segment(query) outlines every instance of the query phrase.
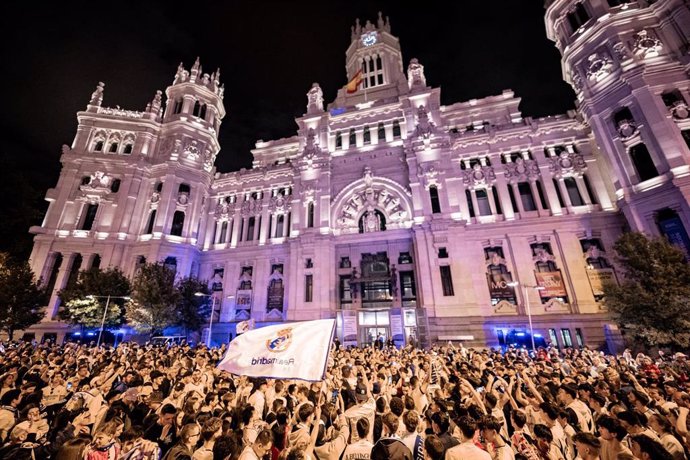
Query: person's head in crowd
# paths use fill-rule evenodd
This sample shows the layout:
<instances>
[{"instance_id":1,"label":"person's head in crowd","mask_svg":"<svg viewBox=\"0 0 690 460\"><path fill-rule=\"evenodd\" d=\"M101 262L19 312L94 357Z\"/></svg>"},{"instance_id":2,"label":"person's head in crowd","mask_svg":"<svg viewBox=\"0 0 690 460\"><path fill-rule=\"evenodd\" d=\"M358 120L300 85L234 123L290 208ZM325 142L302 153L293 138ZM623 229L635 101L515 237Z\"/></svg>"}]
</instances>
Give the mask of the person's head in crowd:
<instances>
[{"instance_id":1,"label":"person's head in crowd","mask_svg":"<svg viewBox=\"0 0 690 460\"><path fill-rule=\"evenodd\" d=\"M218 417L210 417L203 423L201 431L201 438L202 442L205 442L217 439L222 435L222 431L223 425L222 420Z\"/></svg>"},{"instance_id":2,"label":"person's head in crowd","mask_svg":"<svg viewBox=\"0 0 690 460\"><path fill-rule=\"evenodd\" d=\"M673 458L671 454L664 447L659 441L655 440L648 436L643 434L639 434L631 437L631 450L636 459L643 460L672 460Z\"/></svg>"},{"instance_id":3,"label":"person's head in crowd","mask_svg":"<svg viewBox=\"0 0 690 460\"><path fill-rule=\"evenodd\" d=\"M672 422L665 416L655 412L648 417L648 426L660 437L667 433L674 433L674 428Z\"/></svg>"},{"instance_id":4,"label":"person's head in crowd","mask_svg":"<svg viewBox=\"0 0 690 460\"><path fill-rule=\"evenodd\" d=\"M198 424L194 423L188 423L183 426L179 433L179 442L187 446L188 448L193 449L196 445L201 437L201 429Z\"/></svg>"},{"instance_id":5,"label":"person's head in crowd","mask_svg":"<svg viewBox=\"0 0 690 460\"><path fill-rule=\"evenodd\" d=\"M259 432L252 446L253 451L258 458L262 458L271 451L273 437L270 431L266 429Z\"/></svg>"},{"instance_id":6,"label":"person's head in crowd","mask_svg":"<svg viewBox=\"0 0 690 460\"><path fill-rule=\"evenodd\" d=\"M406 395L403 397L404 409L408 411L415 409L416 405L415 406L415 401L413 397L409 395Z\"/></svg>"},{"instance_id":7,"label":"person's head in crowd","mask_svg":"<svg viewBox=\"0 0 690 460\"><path fill-rule=\"evenodd\" d=\"M533 430L534 437L536 441L537 446L541 452L548 452L553 441L553 434L550 428L543 424L535 424Z\"/></svg>"},{"instance_id":8,"label":"person's head in crowd","mask_svg":"<svg viewBox=\"0 0 690 460\"><path fill-rule=\"evenodd\" d=\"M178 412L176 407L169 403L162 406L160 412L158 419L158 424L162 426L171 425L174 423L176 416Z\"/></svg>"},{"instance_id":9,"label":"person's head in crowd","mask_svg":"<svg viewBox=\"0 0 690 460\"><path fill-rule=\"evenodd\" d=\"M54 460L80 460L84 458L90 442L90 438L80 437L76 437L68 440L59 447L54 457Z\"/></svg>"},{"instance_id":10,"label":"person's head in crowd","mask_svg":"<svg viewBox=\"0 0 690 460\"><path fill-rule=\"evenodd\" d=\"M395 435L399 427L399 418L390 411L382 416L382 437L389 437Z\"/></svg>"},{"instance_id":11,"label":"person's head in crowd","mask_svg":"<svg viewBox=\"0 0 690 460\"><path fill-rule=\"evenodd\" d=\"M17 389L7 390L0 400L3 406L10 406L16 408L20 403L22 399L22 394L21 390Z\"/></svg>"},{"instance_id":12,"label":"person's head in crowd","mask_svg":"<svg viewBox=\"0 0 690 460\"><path fill-rule=\"evenodd\" d=\"M519 409L511 411L510 421L515 431L522 431L527 421L526 413L522 410Z\"/></svg>"},{"instance_id":13,"label":"person's head in crowd","mask_svg":"<svg viewBox=\"0 0 690 460\"><path fill-rule=\"evenodd\" d=\"M443 460L445 457L445 447L443 443L439 437L435 435L431 435L426 437L424 441L424 460Z\"/></svg>"},{"instance_id":14,"label":"person's head in crowd","mask_svg":"<svg viewBox=\"0 0 690 460\"><path fill-rule=\"evenodd\" d=\"M432 427L434 434L438 435L442 435L446 433L450 426L450 422L448 414L445 412L440 411L434 413L431 417Z\"/></svg>"},{"instance_id":15,"label":"person's head in crowd","mask_svg":"<svg viewBox=\"0 0 690 460\"><path fill-rule=\"evenodd\" d=\"M479 428L481 431L482 435L487 442L494 443L499 435L500 436L499 432L503 426L502 422L496 418L492 416L484 416L479 422Z\"/></svg>"},{"instance_id":16,"label":"person's head in crowd","mask_svg":"<svg viewBox=\"0 0 690 460\"><path fill-rule=\"evenodd\" d=\"M362 417L357 420L356 429L359 439L366 439L370 432L370 423L367 417Z\"/></svg>"},{"instance_id":17,"label":"person's head in crowd","mask_svg":"<svg viewBox=\"0 0 690 460\"><path fill-rule=\"evenodd\" d=\"M314 413L314 406L309 403L305 403L300 406L298 412L298 420L303 423L308 423L310 419Z\"/></svg>"},{"instance_id":18,"label":"person's head in crowd","mask_svg":"<svg viewBox=\"0 0 690 460\"><path fill-rule=\"evenodd\" d=\"M612 440L622 441L627 434L626 429L621 424L619 420L613 417L604 415L597 419L596 424L597 427L602 439L606 441L614 441Z\"/></svg>"},{"instance_id":19,"label":"person's head in crowd","mask_svg":"<svg viewBox=\"0 0 690 460\"><path fill-rule=\"evenodd\" d=\"M375 403L376 405L376 412L380 414L382 414L386 411L387 407L387 403L386 398L382 396L382 397L377 398Z\"/></svg>"},{"instance_id":20,"label":"person's head in crowd","mask_svg":"<svg viewBox=\"0 0 690 460\"><path fill-rule=\"evenodd\" d=\"M593 460L599 458L599 451L601 443L597 437L590 433L581 432L575 434L572 439L575 445L579 457L583 460Z\"/></svg>"},{"instance_id":21,"label":"person's head in crowd","mask_svg":"<svg viewBox=\"0 0 690 460\"><path fill-rule=\"evenodd\" d=\"M637 413L633 411L624 411L617 414L617 418L618 418L622 426L629 432L633 430L641 428L646 425L646 417L642 414Z\"/></svg>"},{"instance_id":22,"label":"person's head in crowd","mask_svg":"<svg viewBox=\"0 0 690 460\"><path fill-rule=\"evenodd\" d=\"M547 402L542 402L539 406L540 412L543 416L542 418L545 424L549 427L553 427L557 423L558 419L558 414L559 412L557 408Z\"/></svg>"},{"instance_id":23,"label":"person's head in crowd","mask_svg":"<svg viewBox=\"0 0 690 460\"><path fill-rule=\"evenodd\" d=\"M416 433L418 427L420 422L420 418L419 414L414 410L408 410L403 416L403 423L408 433Z\"/></svg>"},{"instance_id":24,"label":"person's head in crowd","mask_svg":"<svg viewBox=\"0 0 690 460\"><path fill-rule=\"evenodd\" d=\"M390 410L396 417L400 417L403 413L405 409L403 400L401 398L397 397L392 397L389 404L390 408Z\"/></svg>"},{"instance_id":25,"label":"person's head in crowd","mask_svg":"<svg viewBox=\"0 0 690 460\"><path fill-rule=\"evenodd\" d=\"M463 441L468 441L473 439L477 430L477 425L476 420L468 416L464 416L459 418L457 425L460 430L462 435Z\"/></svg>"},{"instance_id":26,"label":"person's head in crowd","mask_svg":"<svg viewBox=\"0 0 690 460\"><path fill-rule=\"evenodd\" d=\"M571 384L562 384L559 388L557 393L558 401L565 405L569 405L571 403L576 399L578 394L578 390L576 386Z\"/></svg>"}]
</instances>

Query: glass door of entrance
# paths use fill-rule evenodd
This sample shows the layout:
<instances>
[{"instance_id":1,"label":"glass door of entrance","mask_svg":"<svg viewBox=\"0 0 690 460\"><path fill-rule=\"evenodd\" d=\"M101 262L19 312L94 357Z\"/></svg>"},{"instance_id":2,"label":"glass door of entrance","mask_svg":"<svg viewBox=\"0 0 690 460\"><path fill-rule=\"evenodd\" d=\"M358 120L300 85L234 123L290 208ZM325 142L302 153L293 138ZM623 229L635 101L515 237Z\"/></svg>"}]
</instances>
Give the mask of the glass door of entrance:
<instances>
[{"instance_id":1,"label":"glass door of entrance","mask_svg":"<svg viewBox=\"0 0 690 460\"><path fill-rule=\"evenodd\" d=\"M365 327L367 326L361 328L362 334L360 338L360 343L364 346L370 346L374 345L377 338L382 337L384 347L389 336L388 327Z\"/></svg>"}]
</instances>

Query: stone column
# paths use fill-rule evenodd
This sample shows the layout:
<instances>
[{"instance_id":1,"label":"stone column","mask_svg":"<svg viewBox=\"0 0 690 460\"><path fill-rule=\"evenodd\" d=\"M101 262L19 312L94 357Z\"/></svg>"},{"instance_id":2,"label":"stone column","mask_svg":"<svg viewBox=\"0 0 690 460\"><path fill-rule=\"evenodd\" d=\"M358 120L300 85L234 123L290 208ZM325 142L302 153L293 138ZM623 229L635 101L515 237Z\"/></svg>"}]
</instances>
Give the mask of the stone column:
<instances>
[{"instance_id":1,"label":"stone column","mask_svg":"<svg viewBox=\"0 0 690 460\"><path fill-rule=\"evenodd\" d=\"M584 183L584 181L582 177L579 176L575 178L576 184L581 196L582 196L585 203L585 204L589 206L592 205L592 201L587 189Z\"/></svg>"},{"instance_id":2,"label":"stone column","mask_svg":"<svg viewBox=\"0 0 690 460\"><path fill-rule=\"evenodd\" d=\"M508 189L509 185L506 181L503 175L497 176L496 185L498 192L499 199L501 200L501 207L503 211L504 218L507 220L515 220L515 211L512 205Z\"/></svg>"},{"instance_id":3,"label":"stone column","mask_svg":"<svg viewBox=\"0 0 690 460\"><path fill-rule=\"evenodd\" d=\"M558 216L563 215L563 210L560 204L556 190L556 189L550 176L541 176L545 177L542 181L550 208L553 215Z\"/></svg>"}]
</instances>

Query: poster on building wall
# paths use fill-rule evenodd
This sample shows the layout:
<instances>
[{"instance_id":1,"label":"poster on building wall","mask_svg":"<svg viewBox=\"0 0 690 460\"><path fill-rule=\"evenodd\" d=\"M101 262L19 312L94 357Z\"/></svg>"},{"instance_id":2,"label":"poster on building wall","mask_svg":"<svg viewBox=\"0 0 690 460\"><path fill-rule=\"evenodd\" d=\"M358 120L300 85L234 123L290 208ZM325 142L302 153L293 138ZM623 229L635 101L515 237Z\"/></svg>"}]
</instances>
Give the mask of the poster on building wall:
<instances>
[{"instance_id":1,"label":"poster on building wall","mask_svg":"<svg viewBox=\"0 0 690 460\"><path fill-rule=\"evenodd\" d=\"M211 284L211 290L214 292L223 291L223 286L224 268L215 268L213 278Z\"/></svg>"},{"instance_id":2,"label":"poster on building wall","mask_svg":"<svg viewBox=\"0 0 690 460\"><path fill-rule=\"evenodd\" d=\"M588 269L587 273L593 294L596 296L600 296L604 295L603 288L604 284L618 284L613 268L599 268L597 269Z\"/></svg>"},{"instance_id":3,"label":"poster on building wall","mask_svg":"<svg viewBox=\"0 0 690 460\"><path fill-rule=\"evenodd\" d=\"M276 310L282 313L283 312L284 290L284 285L282 279L271 279L268 289L267 300L267 307L266 311L271 312L272 310Z\"/></svg>"},{"instance_id":4,"label":"poster on building wall","mask_svg":"<svg viewBox=\"0 0 690 460\"><path fill-rule=\"evenodd\" d=\"M251 316L252 298L252 290L241 290L237 290L235 306L235 314L237 318L242 319L247 319Z\"/></svg>"},{"instance_id":5,"label":"poster on building wall","mask_svg":"<svg viewBox=\"0 0 690 460\"><path fill-rule=\"evenodd\" d=\"M514 287L507 284L512 282L512 275L509 273L486 273L491 299L510 299L515 298L515 294Z\"/></svg>"},{"instance_id":6,"label":"poster on building wall","mask_svg":"<svg viewBox=\"0 0 690 460\"><path fill-rule=\"evenodd\" d=\"M686 260L690 260L690 238L687 233L679 216L674 216L674 217L662 220L659 223L660 230L668 239L670 243L674 245L684 253Z\"/></svg>"},{"instance_id":7,"label":"poster on building wall","mask_svg":"<svg viewBox=\"0 0 690 460\"><path fill-rule=\"evenodd\" d=\"M540 296L544 298L559 297L563 297L567 295L565 288L564 281L560 270L550 272L535 272L536 279L538 285L545 289L539 290Z\"/></svg>"},{"instance_id":8,"label":"poster on building wall","mask_svg":"<svg viewBox=\"0 0 690 460\"><path fill-rule=\"evenodd\" d=\"M342 312L343 326L343 345L347 347L348 346L357 346L357 317L355 311L348 311L346 310Z\"/></svg>"},{"instance_id":9,"label":"poster on building wall","mask_svg":"<svg viewBox=\"0 0 690 460\"><path fill-rule=\"evenodd\" d=\"M392 308L390 311L390 322L391 336L396 343L397 344L404 344L405 340L403 327L402 316L402 312L400 308Z\"/></svg>"}]
</instances>

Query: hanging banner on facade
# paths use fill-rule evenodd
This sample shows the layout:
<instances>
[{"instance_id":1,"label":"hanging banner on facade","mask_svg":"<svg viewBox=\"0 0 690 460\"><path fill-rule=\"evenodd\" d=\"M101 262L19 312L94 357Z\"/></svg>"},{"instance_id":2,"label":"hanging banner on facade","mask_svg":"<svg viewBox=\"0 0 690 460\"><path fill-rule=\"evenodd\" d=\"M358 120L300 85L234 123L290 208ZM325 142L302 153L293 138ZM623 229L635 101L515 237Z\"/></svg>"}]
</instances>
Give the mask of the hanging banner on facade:
<instances>
[{"instance_id":1,"label":"hanging banner on facade","mask_svg":"<svg viewBox=\"0 0 690 460\"><path fill-rule=\"evenodd\" d=\"M242 313L250 316L252 304L252 290L237 290L235 307L236 315Z\"/></svg>"},{"instance_id":2,"label":"hanging banner on facade","mask_svg":"<svg viewBox=\"0 0 690 460\"><path fill-rule=\"evenodd\" d=\"M563 297L567 295L565 288L564 281L560 270L552 272L535 272L536 279L538 285L545 289L539 290L540 296L544 298L557 297Z\"/></svg>"},{"instance_id":3,"label":"hanging banner on facade","mask_svg":"<svg viewBox=\"0 0 690 460\"><path fill-rule=\"evenodd\" d=\"M392 308L390 311L390 322L391 336L395 342L400 343L404 343L405 341L402 318L402 312L400 308Z\"/></svg>"},{"instance_id":4,"label":"hanging banner on facade","mask_svg":"<svg viewBox=\"0 0 690 460\"><path fill-rule=\"evenodd\" d=\"M486 273L491 299L511 299L515 298L515 294L514 287L507 284L512 282L512 275L509 273Z\"/></svg>"},{"instance_id":5,"label":"hanging banner on facade","mask_svg":"<svg viewBox=\"0 0 690 460\"><path fill-rule=\"evenodd\" d=\"M604 284L610 284L612 283L618 285L614 270L611 268L599 268L597 269L588 269L587 273L592 290L593 294L596 296L600 296L604 295L603 288Z\"/></svg>"},{"instance_id":6,"label":"hanging banner on facade","mask_svg":"<svg viewBox=\"0 0 690 460\"><path fill-rule=\"evenodd\" d=\"M674 216L674 217L662 220L659 223L660 230L668 239L670 243L674 245L684 253L686 260L690 260L690 238L687 233L679 216Z\"/></svg>"},{"instance_id":7,"label":"hanging banner on facade","mask_svg":"<svg viewBox=\"0 0 690 460\"><path fill-rule=\"evenodd\" d=\"M352 311L342 311L343 327L343 346L357 345L357 319L356 312Z\"/></svg>"},{"instance_id":8,"label":"hanging banner on facade","mask_svg":"<svg viewBox=\"0 0 690 460\"><path fill-rule=\"evenodd\" d=\"M214 269L214 274L211 285L211 290L214 292L223 291L223 284L224 270L225 269L221 268Z\"/></svg>"},{"instance_id":9,"label":"hanging banner on facade","mask_svg":"<svg viewBox=\"0 0 690 460\"><path fill-rule=\"evenodd\" d=\"M277 279L271 281L268 288L267 301L267 307L266 311L269 312L273 310L276 310L282 313L283 309L284 291L283 279Z\"/></svg>"}]
</instances>

